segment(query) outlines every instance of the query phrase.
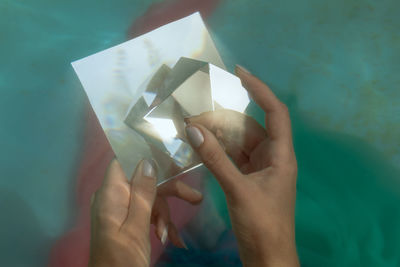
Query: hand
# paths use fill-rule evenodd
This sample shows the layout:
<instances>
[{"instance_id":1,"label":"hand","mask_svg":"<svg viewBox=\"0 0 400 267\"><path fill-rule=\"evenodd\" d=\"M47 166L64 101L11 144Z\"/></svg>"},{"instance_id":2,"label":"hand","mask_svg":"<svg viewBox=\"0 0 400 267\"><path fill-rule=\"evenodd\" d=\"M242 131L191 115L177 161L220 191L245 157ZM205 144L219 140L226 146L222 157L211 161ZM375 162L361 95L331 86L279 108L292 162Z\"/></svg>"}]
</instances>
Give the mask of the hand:
<instances>
[{"instance_id":1,"label":"hand","mask_svg":"<svg viewBox=\"0 0 400 267\"><path fill-rule=\"evenodd\" d=\"M254 100L266 112L266 130L253 119L243 114L228 110L220 110L206 113L187 119L186 133L192 145L197 152L206 166L215 176L225 193L233 229L238 241L240 255L244 266L299 266L295 243L294 217L296 190L297 165L292 140L290 121L288 110L284 104L280 102L268 87L258 79L240 67L236 67L236 73ZM227 153L231 158L234 163L228 158Z\"/></svg>"},{"instance_id":2,"label":"hand","mask_svg":"<svg viewBox=\"0 0 400 267\"><path fill-rule=\"evenodd\" d=\"M151 163L146 160L141 161L136 169L131 182L128 181L120 165L117 160L112 160L109 166L102 186L95 194L92 204L91 235L91 243L89 267L116 266L120 267L129 266L149 266L151 249L149 237L150 226L151 222L155 224L157 237L165 244L167 236L176 247L186 247L175 226L171 221L166 197L173 196L180 198L193 204L199 203L202 199L202 194L178 179L174 179L156 188L155 171Z\"/></svg>"}]
</instances>

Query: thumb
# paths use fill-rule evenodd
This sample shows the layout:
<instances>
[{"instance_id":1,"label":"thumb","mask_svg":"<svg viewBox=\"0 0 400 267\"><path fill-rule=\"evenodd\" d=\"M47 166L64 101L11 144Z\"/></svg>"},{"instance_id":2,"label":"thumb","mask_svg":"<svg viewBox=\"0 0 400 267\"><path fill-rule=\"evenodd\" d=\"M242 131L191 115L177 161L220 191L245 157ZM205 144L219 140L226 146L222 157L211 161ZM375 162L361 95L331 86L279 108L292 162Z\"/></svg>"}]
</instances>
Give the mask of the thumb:
<instances>
[{"instance_id":1,"label":"thumb","mask_svg":"<svg viewBox=\"0 0 400 267\"><path fill-rule=\"evenodd\" d=\"M153 164L148 160L142 160L139 164L131 181L131 188L129 209L127 218L125 222L127 228L135 227L139 227L139 229L149 229L151 217L152 209L155 199L157 193L156 182L157 182L155 170Z\"/></svg>"},{"instance_id":2,"label":"thumb","mask_svg":"<svg viewBox=\"0 0 400 267\"><path fill-rule=\"evenodd\" d=\"M236 186L242 174L240 172L228 157L216 138L208 129L201 125L197 124L189 124L186 128L186 134L189 141L194 149L198 154L205 165L214 175L225 192L231 192Z\"/></svg>"}]
</instances>

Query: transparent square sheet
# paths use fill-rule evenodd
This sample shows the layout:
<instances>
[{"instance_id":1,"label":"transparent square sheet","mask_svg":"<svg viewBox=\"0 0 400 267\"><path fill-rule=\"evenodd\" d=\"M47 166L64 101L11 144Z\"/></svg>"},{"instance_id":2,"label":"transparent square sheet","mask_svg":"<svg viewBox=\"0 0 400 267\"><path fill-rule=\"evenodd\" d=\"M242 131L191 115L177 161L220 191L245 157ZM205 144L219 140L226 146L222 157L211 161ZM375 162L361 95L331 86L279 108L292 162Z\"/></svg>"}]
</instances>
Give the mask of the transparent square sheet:
<instances>
[{"instance_id":1,"label":"transparent square sheet","mask_svg":"<svg viewBox=\"0 0 400 267\"><path fill-rule=\"evenodd\" d=\"M250 100L245 90L237 77L227 72L221 59L199 14L195 13L189 16L161 27L153 31L121 44L72 63L111 146L127 177L131 177L137 163L144 158L152 158L157 166L158 185L159 184L201 165L201 162L187 141L184 131L184 118L205 112L223 108L244 112Z\"/></svg>"}]
</instances>

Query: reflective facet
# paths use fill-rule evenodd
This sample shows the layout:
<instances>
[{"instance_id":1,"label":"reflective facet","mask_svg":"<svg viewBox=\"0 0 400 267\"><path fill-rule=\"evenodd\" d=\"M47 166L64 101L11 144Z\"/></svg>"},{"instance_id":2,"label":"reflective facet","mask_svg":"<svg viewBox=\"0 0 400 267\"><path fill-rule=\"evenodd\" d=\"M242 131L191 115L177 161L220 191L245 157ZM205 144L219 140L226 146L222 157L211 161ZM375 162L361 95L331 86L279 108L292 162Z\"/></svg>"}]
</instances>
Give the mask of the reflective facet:
<instances>
[{"instance_id":1,"label":"reflective facet","mask_svg":"<svg viewBox=\"0 0 400 267\"><path fill-rule=\"evenodd\" d=\"M156 93L151 86L146 90L135 104L131 105L131 109L125 119L125 123L130 127L138 132L150 143L159 149L158 153L163 153L172 160L170 164L176 165L177 170L184 171L201 163L197 156L188 144L185 135L185 127L184 118L201 114L201 113L222 108L227 108L242 112L247 107L249 100L247 93L242 87L239 79L233 75L211 64L188 58L181 58L170 72L163 78L169 82L163 82L157 77L161 84L168 86ZM159 104L150 106L150 102L142 100L152 92L151 98L160 100ZM147 106L145 108L143 102L147 102ZM149 111L143 116L145 109ZM155 76L159 75L160 71L157 71ZM171 93L167 97L166 92Z\"/></svg>"},{"instance_id":2,"label":"reflective facet","mask_svg":"<svg viewBox=\"0 0 400 267\"><path fill-rule=\"evenodd\" d=\"M247 94L237 77L225 71L224 66L198 12L185 18L163 26L151 32L119 45L72 63L87 94L91 104L110 143L127 176L131 177L134 169L139 160L145 157L152 157L157 165L159 183L199 166L201 162L186 140L184 118L221 108L227 108L243 112L249 102Z\"/></svg>"}]
</instances>

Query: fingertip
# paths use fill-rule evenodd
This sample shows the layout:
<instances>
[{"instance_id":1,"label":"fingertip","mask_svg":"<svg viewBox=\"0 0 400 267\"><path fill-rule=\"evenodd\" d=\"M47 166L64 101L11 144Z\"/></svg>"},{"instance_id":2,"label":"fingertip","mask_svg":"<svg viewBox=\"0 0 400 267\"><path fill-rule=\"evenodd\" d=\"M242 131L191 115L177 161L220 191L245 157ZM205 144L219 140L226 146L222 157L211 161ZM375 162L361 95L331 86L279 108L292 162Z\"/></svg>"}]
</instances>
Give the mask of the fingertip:
<instances>
[{"instance_id":1,"label":"fingertip","mask_svg":"<svg viewBox=\"0 0 400 267\"><path fill-rule=\"evenodd\" d=\"M187 250L188 250L188 247L185 242L181 235L178 233L178 236L181 246Z\"/></svg>"},{"instance_id":2,"label":"fingertip","mask_svg":"<svg viewBox=\"0 0 400 267\"><path fill-rule=\"evenodd\" d=\"M204 142L204 136L202 132L199 128L199 127L192 124L189 124L185 129L187 137L189 141L192 145L195 148L199 148Z\"/></svg>"},{"instance_id":3,"label":"fingertip","mask_svg":"<svg viewBox=\"0 0 400 267\"><path fill-rule=\"evenodd\" d=\"M223 120L225 114L224 113L225 110L215 110L217 111L212 111L204 112L199 115L188 117L184 119L186 126L185 124L186 127L195 124L200 124L212 131L218 125L220 125Z\"/></svg>"},{"instance_id":4,"label":"fingertip","mask_svg":"<svg viewBox=\"0 0 400 267\"><path fill-rule=\"evenodd\" d=\"M191 190L193 194L192 193L193 198L190 201L191 204L196 205L201 203L203 199L203 194L201 192L196 189L192 187L190 187Z\"/></svg>"},{"instance_id":5,"label":"fingertip","mask_svg":"<svg viewBox=\"0 0 400 267\"><path fill-rule=\"evenodd\" d=\"M253 89L251 85L253 79L257 78L256 77L246 69L243 67L239 65L236 65L235 69L235 73L239 78L244 89L246 89L247 93L248 93L249 99L254 100L254 97L252 91Z\"/></svg>"},{"instance_id":6,"label":"fingertip","mask_svg":"<svg viewBox=\"0 0 400 267\"><path fill-rule=\"evenodd\" d=\"M118 166L118 162L115 157L111 159L107 167L106 172L107 173L111 173L109 172L116 170L114 169Z\"/></svg>"},{"instance_id":7,"label":"fingertip","mask_svg":"<svg viewBox=\"0 0 400 267\"><path fill-rule=\"evenodd\" d=\"M168 235L170 240L173 245L177 247L182 248L188 249L183 239L179 233L178 230L175 225L171 222L170 222L168 226Z\"/></svg>"},{"instance_id":8,"label":"fingertip","mask_svg":"<svg viewBox=\"0 0 400 267\"><path fill-rule=\"evenodd\" d=\"M164 227L166 228L163 228L161 236L161 239L160 240L163 245L166 243L168 235L168 226Z\"/></svg>"},{"instance_id":9,"label":"fingertip","mask_svg":"<svg viewBox=\"0 0 400 267\"><path fill-rule=\"evenodd\" d=\"M251 75L251 72L242 66L238 64L236 64L235 68L235 72L236 74L241 76L243 75L247 76L245 75Z\"/></svg>"},{"instance_id":10,"label":"fingertip","mask_svg":"<svg viewBox=\"0 0 400 267\"><path fill-rule=\"evenodd\" d=\"M168 224L167 224L162 216L158 216L156 221L155 228L155 234L162 244L165 244L167 238L168 232Z\"/></svg>"},{"instance_id":11,"label":"fingertip","mask_svg":"<svg viewBox=\"0 0 400 267\"><path fill-rule=\"evenodd\" d=\"M191 188L192 190L196 196L197 197L200 199L204 198L203 197L203 194L199 191L196 189L192 187Z\"/></svg>"},{"instance_id":12,"label":"fingertip","mask_svg":"<svg viewBox=\"0 0 400 267\"><path fill-rule=\"evenodd\" d=\"M228 188L226 187L231 187L235 181L240 175L240 172L229 158L225 151L217 139L214 134L205 127L199 124L192 124L191 127L197 129L192 138L199 138L199 140L190 141L205 165L214 175L220 183L224 190ZM196 135L203 135L200 137ZM189 140L191 138L188 136Z\"/></svg>"},{"instance_id":13,"label":"fingertip","mask_svg":"<svg viewBox=\"0 0 400 267\"><path fill-rule=\"evenodd\" d=\"M158 190L158 196L161 196L163 200L166 197L175 197L179 199L190 203L191 204L195 205L201 202L203 198L203 194L189 185L179 179L174 179L170 181L161 185L157 190Z\"/></svg>"},{"instance_id":14,"label":"fingertip","mask_svg":"<svg viewBox=\"0 0 400 267\"><path fill-rule=\"evenodd\" d=\"M119 182L123 182L127 181L125 174L118 160L114 157L109 163L106 170L104 179L102 184L103 186L106 184Z\"/></svg>"},{"instance_id":15,"label":"fingertip","mask_svg":"<svg viewBox=\"0 0 400 267\"><path fill-rule=\"evenodd\" d=\"M132 180L132 187L134 183L144 183L149 186L156 186L157 178L156 172L157 173L155 162L151 159L142 159L137 166L133 175Z\"/></svg>"}]
</instances>

